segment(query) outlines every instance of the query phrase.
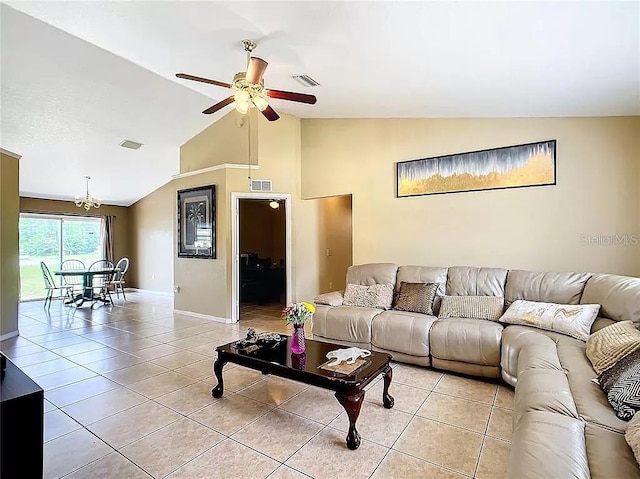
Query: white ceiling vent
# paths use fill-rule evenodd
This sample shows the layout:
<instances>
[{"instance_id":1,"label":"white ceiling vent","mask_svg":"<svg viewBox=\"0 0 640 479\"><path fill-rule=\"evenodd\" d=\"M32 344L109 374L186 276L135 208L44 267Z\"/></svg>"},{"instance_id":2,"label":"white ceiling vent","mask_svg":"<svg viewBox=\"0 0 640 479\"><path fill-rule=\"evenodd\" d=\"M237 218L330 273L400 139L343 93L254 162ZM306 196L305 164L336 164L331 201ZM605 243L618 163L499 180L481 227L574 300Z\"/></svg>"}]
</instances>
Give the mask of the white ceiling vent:
<instances>
[{"instance_id":1,"label":"white ceiling vent","mask_svg":"<svg viewBox=\"0 0 640 479\"><path fill-rule=\"evenodd\" d=\"M292 78L297 81L304 86L309 87L316 87L320 86L320 84L308 75L293 75Z\"/></svg>"},{"instance_id":2,"label":"white ceiling vent","mask_svg":"<svg viewBox=\"0 0 640 479\"><path fill-rule=\"evenodd\" d=\"M138 150L143 144L141 143L129 140L123 140L120 144L120 146L126 148L136 150Z\"/></svg>"},{"instance_id":3,"label":"white ceiling vent","mask_svg":"<svg viewBox=\"0 0 640 479\"><path fill-rule=\"evenodd\" d=\"M254 192L271 192L272 190L272 180L251 180L251 191Z\"/></svg>"}]
</instances>

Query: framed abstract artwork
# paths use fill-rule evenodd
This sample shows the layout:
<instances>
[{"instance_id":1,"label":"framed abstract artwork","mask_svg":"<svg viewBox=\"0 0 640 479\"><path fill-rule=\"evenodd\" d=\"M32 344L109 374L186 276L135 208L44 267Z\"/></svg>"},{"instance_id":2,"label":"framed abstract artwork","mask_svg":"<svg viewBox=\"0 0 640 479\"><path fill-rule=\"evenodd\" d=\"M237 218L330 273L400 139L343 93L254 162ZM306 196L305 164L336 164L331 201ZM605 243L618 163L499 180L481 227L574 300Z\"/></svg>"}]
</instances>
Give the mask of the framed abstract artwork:
<instances>
[{"instance_id":1,"label":"framed abstract artwork","mask_svg":"<svg viewBox=\"0 0 640 479\"><path fill-rule=\"evenodd\" d=\"M405 161L396 163L396 197L402 197L499 189L549 185L556 185L556 139L540 142L423 159Z\"/></svg>"},{"instance_id":2,"label":"framed abstract artwork","mask_svg":"<svg viewBox=\"0 0 640 479\"><path fill-rule=\"evenodd\" d=\"M177 191L177 203L178 257L216 259L216 204L215 185L210 185Z\"/></svg>"}]
</instances>

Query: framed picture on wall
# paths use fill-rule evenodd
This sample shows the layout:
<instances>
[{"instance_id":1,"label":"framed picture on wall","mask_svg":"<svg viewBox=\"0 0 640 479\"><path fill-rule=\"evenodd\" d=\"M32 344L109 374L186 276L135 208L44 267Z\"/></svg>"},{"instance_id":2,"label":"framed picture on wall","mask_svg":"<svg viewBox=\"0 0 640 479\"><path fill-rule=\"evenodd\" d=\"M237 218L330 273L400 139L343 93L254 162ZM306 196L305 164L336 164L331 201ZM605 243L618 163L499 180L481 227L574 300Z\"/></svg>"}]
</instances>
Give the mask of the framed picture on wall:
<instances>
[{"instance_id":1,"label":"framed picture on wall","mask_svg":"<svg viewBox=\"0 0 640 479\"><path fill-rule=\"evenodd\" d=\"M190 189L178 190L177 197L178 257L216 259L216 206L215 185L209 185Z\"/></svg>"},{"instance_id":2,"label":"framed picture on wall","mask_svg":"<svg viewBox=\"0 0 640 479\"><path fill-rule=\"evenodd\" d=\"M396 197L402 197L499 189L552 185L556 185L556 140L549 140L540 142L444 156L398 162L396 166Z\"/></svg>"}]
</instances>

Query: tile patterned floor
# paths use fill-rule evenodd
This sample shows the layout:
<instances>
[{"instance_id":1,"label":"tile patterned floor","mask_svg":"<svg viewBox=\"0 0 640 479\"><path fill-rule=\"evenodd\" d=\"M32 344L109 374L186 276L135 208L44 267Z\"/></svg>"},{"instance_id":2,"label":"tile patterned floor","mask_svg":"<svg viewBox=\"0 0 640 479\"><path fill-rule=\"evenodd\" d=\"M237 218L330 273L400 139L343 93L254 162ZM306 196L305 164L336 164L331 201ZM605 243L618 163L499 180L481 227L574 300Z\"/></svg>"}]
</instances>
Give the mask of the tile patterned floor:
<instances>
[{"instance_id":1,"label":"tile patterned floor","mask_svg":"<svg viewBox=\"0 0 640 479\"><path fill-rule=\"evenodd\" d=\"M94 310L68 308L55 303L47 314L39 302L20 304L20 337L3 342L0 348L45 389L45 477L92 478L306 478L503 478L510 446L513 393L509 387L397 363L390 391L396 402L392 411L382 408L382 381L378 379L369 387L357 426L363 441L357 452L346 449L347 416L330 392L228 364L225 368L225 396L218 400L211 398L213 347L241 337L248 326L263 330L287 332L276 307L246 312L250 318L232 326L174 313L167 297L130 293L127 301Z\"/></svg>"}]
</instances>

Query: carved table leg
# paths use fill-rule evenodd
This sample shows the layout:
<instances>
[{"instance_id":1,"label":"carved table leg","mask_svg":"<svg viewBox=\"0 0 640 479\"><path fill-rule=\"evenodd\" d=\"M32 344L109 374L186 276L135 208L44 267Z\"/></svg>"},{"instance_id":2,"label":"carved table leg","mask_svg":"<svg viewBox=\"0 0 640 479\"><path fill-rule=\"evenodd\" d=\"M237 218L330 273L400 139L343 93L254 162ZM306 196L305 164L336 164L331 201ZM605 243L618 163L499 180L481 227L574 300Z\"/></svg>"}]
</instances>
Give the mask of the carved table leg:
<instances>
[{"instance_id":1,"label":"carved table leg","mask_svg":"<svg viewBox=\"0 0 640 479\"><path fill-rule=\"evenodd\" d=\"M346 440L347 445L349 449L354 450L359 447L361 440L360 436L356 429L355 424L359 415L364 397L364 390L354 395L344 395L337 392L335 395L337 399L344 408L349 418L349 429Z\"/></svg>"},{"instance_id":2,"label":"carved table leg","mask_svg":"<svg viewBox=\"0 0 640 479\"><path fill-rule=\"evenodd\" d=\"M212 390L212 396L215 398L220 398L223 394L224 388L223 381L222 372L225 362L218 359L215 362L213 367L215 375L217 379L218 383Z\"/></svg>"},{"instance_id":3,"label":"carved table leg","mask_svg":"<svg viewBox=\"0 0 640 479\"><path fill-rule=\"evenodd\" d=\"M389 409L394 406L394 399L388 392L389 387L392 379L392 370L391 366L387 366L384 372L384 376L383 381L384 381L383 396L383 404L385 408Z\"/></svg>"}]
</instances>

